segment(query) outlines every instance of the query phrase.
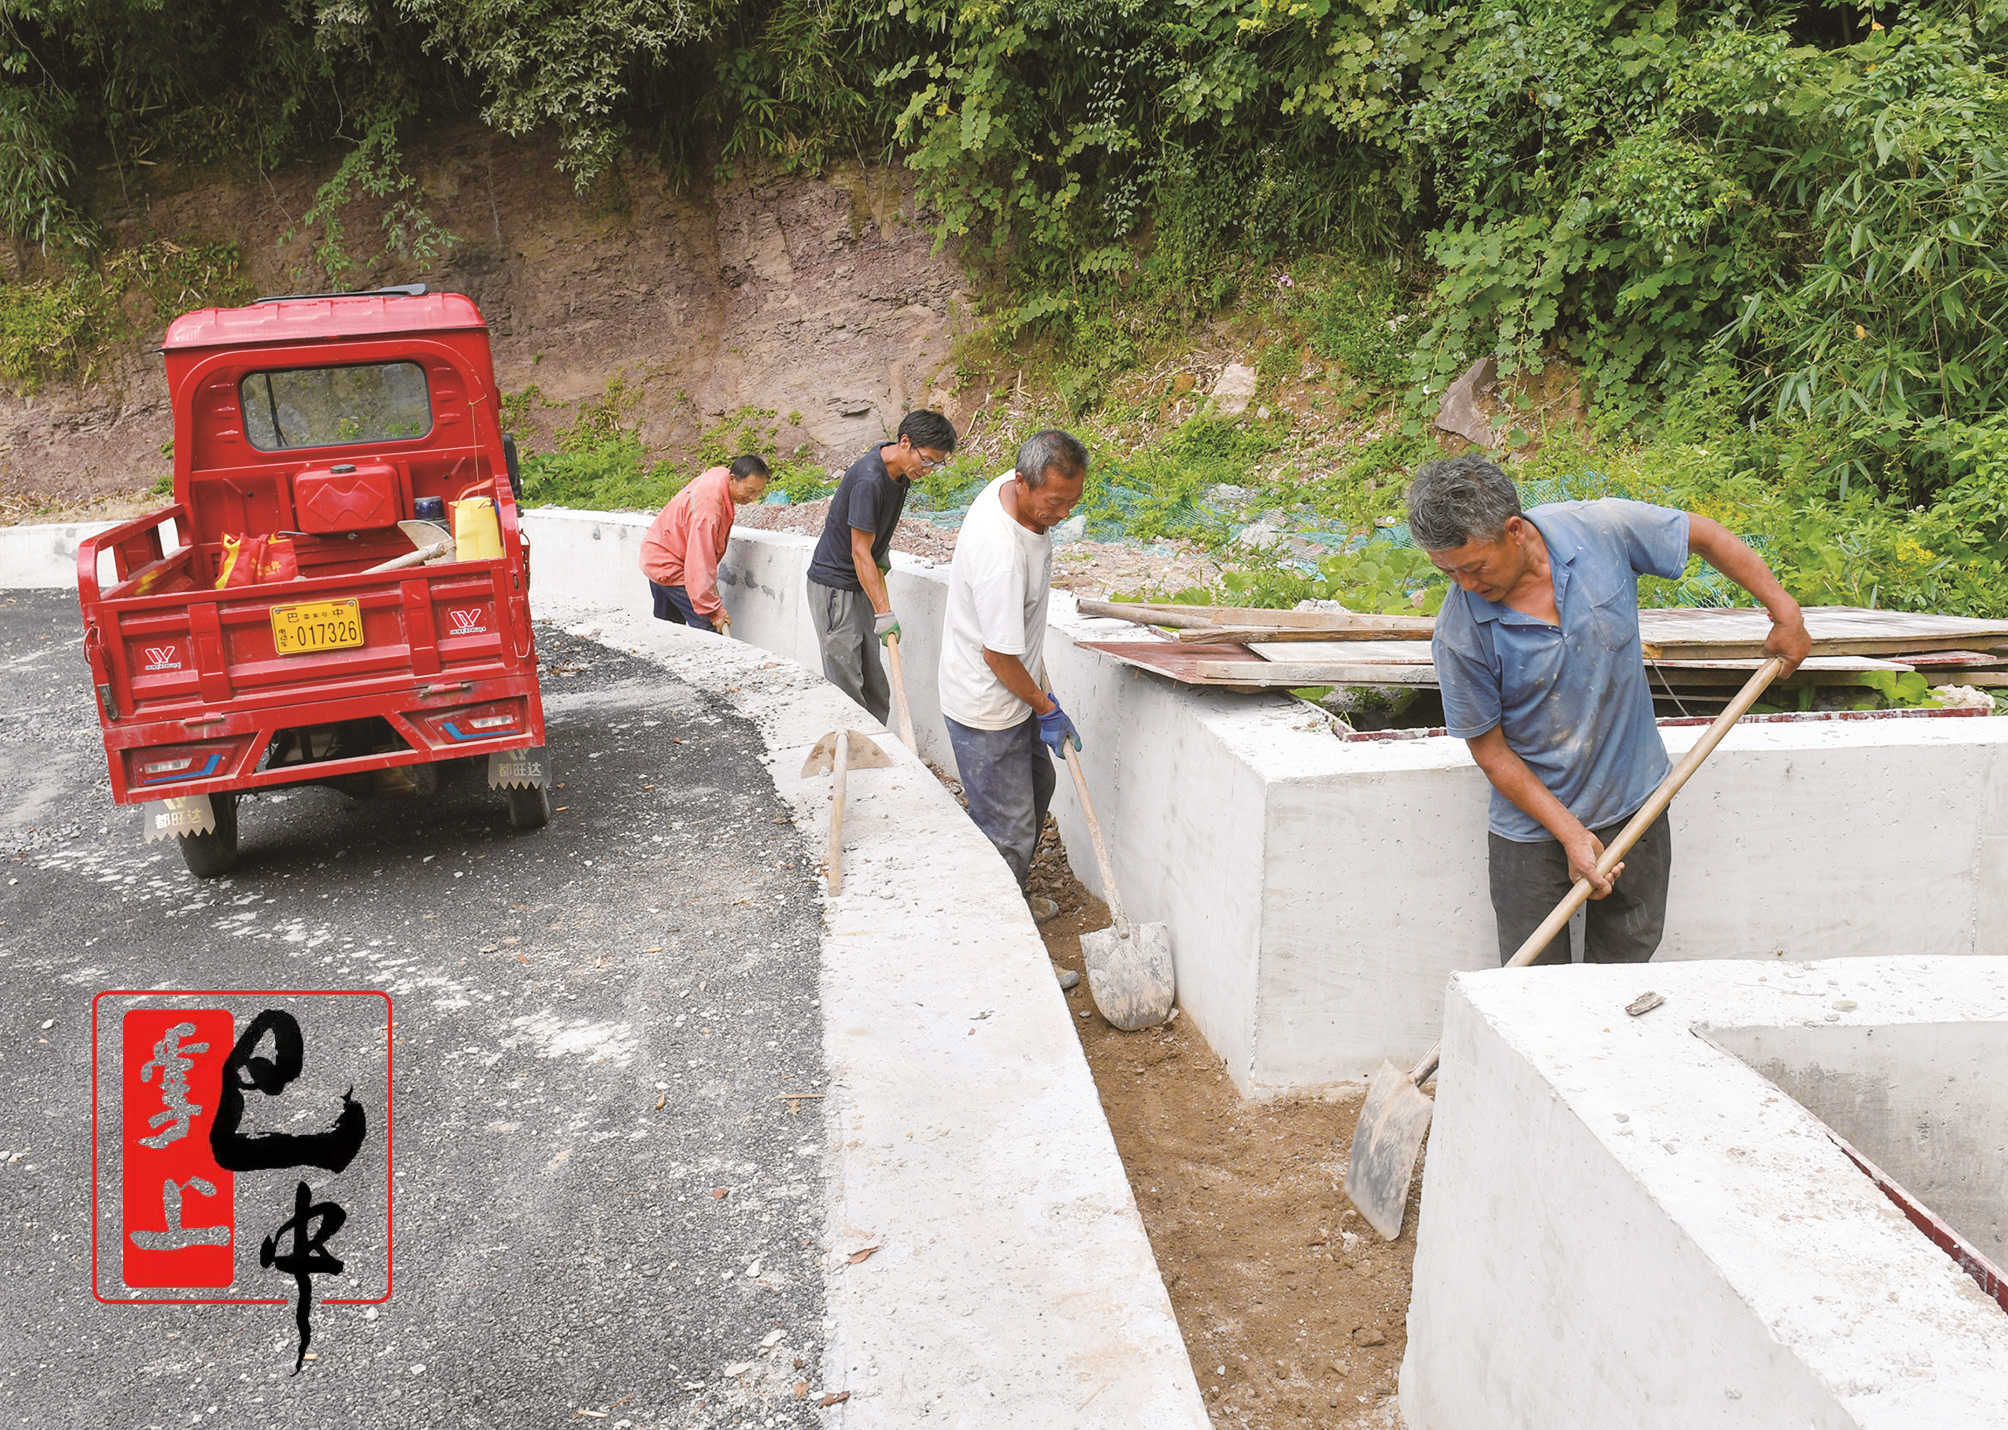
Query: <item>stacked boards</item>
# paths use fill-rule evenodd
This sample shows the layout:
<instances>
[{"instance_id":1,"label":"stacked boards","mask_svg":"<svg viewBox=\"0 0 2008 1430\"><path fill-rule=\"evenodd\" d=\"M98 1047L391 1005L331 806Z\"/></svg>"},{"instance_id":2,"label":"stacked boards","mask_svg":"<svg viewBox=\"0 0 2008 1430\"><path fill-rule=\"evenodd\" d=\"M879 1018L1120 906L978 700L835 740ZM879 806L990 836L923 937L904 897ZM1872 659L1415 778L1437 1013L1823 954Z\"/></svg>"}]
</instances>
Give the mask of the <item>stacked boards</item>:
<instances>
[{"instance_id":1,"label":"stacked boards","mask_svg":"<svg viewBox=\"0 0 2008 1430\"><path fill-rule=\"evenodd\" d=\"M1317 687L1437 687L1429 644L1435 621L1429 616L1081 601L1082 615L1113 617L1164 630L1169 639L1088 643L1090 647L1185 684L1242 689ZM1872 686L1874 673L1923 675L1930 683L2008 688L2008 622L1844 607L1816 607L1804 611L1814 651L1786 686ZM1760 664L1771 622L1757 609L1672 608L1640 610L1640 629L1646 668L1655 695L1689 713L1702 713L1728 699Z\"/></svg>"}]
</instances>

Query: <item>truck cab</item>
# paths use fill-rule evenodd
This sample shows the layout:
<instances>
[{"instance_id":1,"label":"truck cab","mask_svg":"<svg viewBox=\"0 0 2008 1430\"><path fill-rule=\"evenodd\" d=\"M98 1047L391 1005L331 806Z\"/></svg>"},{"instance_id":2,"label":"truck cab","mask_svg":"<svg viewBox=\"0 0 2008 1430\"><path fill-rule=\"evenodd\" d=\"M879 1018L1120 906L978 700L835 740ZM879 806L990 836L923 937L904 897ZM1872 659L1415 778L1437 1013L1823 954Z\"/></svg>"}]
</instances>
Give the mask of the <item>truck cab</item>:
<instances>
[{"instance_id":1,"label":"truck cab","mask_svg":"<svg viewBox=\"0 0 2008 1430\"><path fill-rule=\"evenodd\" d=\"M361 794L389 785L424 792L445 760L484 760L517 828L539 827L549 818L544 724L528 598L528 550L517 519L514 448L502 432L485 320L467 297L412 288L294 297L189 313L173 321L162 344L173 422L173 503L87 539L78 550L79 597L114 801L145 806L147 838L175 838L194 873L222 874L236 863L238 798L257 789L315 780Z\"/></svg>"}]
</instances>

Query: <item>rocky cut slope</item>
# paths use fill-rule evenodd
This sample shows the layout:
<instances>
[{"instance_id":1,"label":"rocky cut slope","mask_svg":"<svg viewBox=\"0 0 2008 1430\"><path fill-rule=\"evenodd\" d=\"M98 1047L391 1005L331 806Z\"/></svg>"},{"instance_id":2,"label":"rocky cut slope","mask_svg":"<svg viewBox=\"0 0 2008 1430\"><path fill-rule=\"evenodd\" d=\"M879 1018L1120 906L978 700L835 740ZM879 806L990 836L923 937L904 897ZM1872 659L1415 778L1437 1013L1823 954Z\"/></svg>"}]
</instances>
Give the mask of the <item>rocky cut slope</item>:
<instances>
[{"instance_id":1,"label":"rocky cut slope","mask_svg":"<svg viewBox=\"0 0 2008 1430\"><path fill-rule=\"evenodd\" d=\"M499 380L506 391L538 390L524 412L532 443L566 423L576 403L598 398L618 376L647 446L672 458L687 455L704 429L746 409L772 411L779 447L844 464L919 404L956 410L949 354L968 299L959 267L916 222L911 190L900 171L850 164L814 177L736 176L675 190L651 164L630 160L616 182L581 198L545 149L469 128L437 136L407 156L429 212L456 240L427 272L383 260L371 270L380 281L421 281L470 294L491 322ZM157 356L138 346L109 356L90 383L0 396L0 521L137 509L150 485L168 470L169 416ZM239 246L248 283L261 294L321 288L300 223L327 168L249 179L167 172L108 208L112 243L227 241ZM361 201L341 215L347 234L375 235L377 214Z\"/></svg>"}]
</instances>

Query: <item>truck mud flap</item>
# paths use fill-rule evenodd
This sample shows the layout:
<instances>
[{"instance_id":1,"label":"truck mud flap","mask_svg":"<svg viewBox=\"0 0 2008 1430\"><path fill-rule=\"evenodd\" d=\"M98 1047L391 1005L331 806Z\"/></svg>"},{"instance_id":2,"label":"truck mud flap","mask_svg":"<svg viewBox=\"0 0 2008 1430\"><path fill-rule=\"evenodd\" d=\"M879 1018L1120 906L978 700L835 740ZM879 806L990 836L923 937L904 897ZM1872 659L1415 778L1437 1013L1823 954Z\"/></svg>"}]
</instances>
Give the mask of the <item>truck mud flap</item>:
<instances>
[{"instance_id":1,"label":"truck mud flap","mask_svg":"<svg viewBox=\"0 0 2008 1430\"><path fill-rule=\"evenodd\" d=\"M182 836L214 833L217 827L216 815L210 796L206 795L170 797L145 804L142 808L144 842L150 843Z\"/></svg>"},{"instance_id":2,"label":"truck mud flap","mask_svg":"<svg viewBox=\"0 0 2008 1430\"><path fill-rule=\"evenodd\" d=\"M490 788L542 788L550 782L550 764L546 747L539 746L513 749L494 753L488 756L488 784Z\"/></svg>"}]
</instances>

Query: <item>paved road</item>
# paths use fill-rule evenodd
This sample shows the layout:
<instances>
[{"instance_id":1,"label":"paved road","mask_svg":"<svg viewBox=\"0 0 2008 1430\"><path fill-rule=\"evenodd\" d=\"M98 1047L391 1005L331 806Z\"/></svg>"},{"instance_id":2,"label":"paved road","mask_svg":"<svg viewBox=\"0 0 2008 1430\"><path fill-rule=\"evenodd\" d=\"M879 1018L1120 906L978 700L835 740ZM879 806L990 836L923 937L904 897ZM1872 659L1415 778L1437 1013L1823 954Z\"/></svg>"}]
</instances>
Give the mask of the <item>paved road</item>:
<instances>
[{"instance_id":1,"label":"paved road","mask_svg":"<svg viewBox=\"0 0 2008 1430\"><path fill-rule=\"evenodd\" d=\"M517 835L479 778L429 799L363 801L314 787L248 800L241 808L243 862L228 880L196 882L170 846L141 844L134 813L111 805L70 596L0 591L0 1088L0 1422L44 1426L814 1425L821 1394L823 1150L818 1102L793 1115L778 1093L824 1083L817 990L820 915L814 873L757 759L758 735L726 706L651 667L550 630L539 631L559 809L547 830ZM319 1307L313 1360L295 1376L293 1314L284 1307L101 1306L91 1295L91 999L111 988L382 988L395 1001L395 1294L381 1307ZM238 1289L283 1298L293 1286L243 1245ZM269 1193L256 1174L240 1187L240 1207ZM368 1247L366 1196L354 1245Z\"/></svg>"}]
</instances>

